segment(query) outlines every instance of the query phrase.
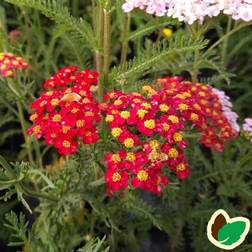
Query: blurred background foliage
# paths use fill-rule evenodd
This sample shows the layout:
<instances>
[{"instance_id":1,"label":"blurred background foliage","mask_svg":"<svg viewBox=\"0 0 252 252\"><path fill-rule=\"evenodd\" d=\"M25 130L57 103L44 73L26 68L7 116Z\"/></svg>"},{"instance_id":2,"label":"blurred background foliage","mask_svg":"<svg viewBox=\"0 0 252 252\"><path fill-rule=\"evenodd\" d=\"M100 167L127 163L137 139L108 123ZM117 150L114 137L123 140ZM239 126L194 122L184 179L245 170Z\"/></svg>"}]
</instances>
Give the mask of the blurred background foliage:
<instances>
[{"instance_id":1,"label":"blurred background foliage","mask_svg":"<svg viewBox=\"0 0 252 252\"><path fill-rule=\"evenodd\" d=\"M110 67L109 83L126 91L138 90L143 84L161 76L170 75L181 75L188 79L196 80L211 84L226 91L231 96L235 111L240 115L240 122L246 117L252 116L252 28L246 23L236 22L225 16L206 21L203 25L198 24L187 26L169 18L158 18L136 11L129 16L123 13L121 9L122 0L115 0L111 6L108 1L52 0L1 0L0 5L0 51L8 51L24 57L33 66L26 74L18 76L22 95L18 98L12 93L4 79L0 79L0 153L5 158L0 160L1 167L0 174L0 231L1 251L64 252L77 251L81 252L94 251L147 251L151 252L176 251L214 252L218 250L207 241L206 232L207 222L214 211L220 208L226 209L232 216L241 215L250 217L252 208L252 145L242 136L235 141L227 145L224 153L212 152L196 144L196 140L192 140L188 153L192 174L190 179L182 183L171 184L160 197L138 192L126 192L124 196L106 197L105 188L101 181L96 181L104 167L97 161L104 152L104 145L99 144L94 148L82 147L78 154L69 159L60 158L53 149L47 147L33 138L29 138L35 159L33 164L28 162L26 147L19 120L17 100L22 103L26 129L28 125L28 106L40 93L43 82L50 77L53 72L65 65L76 65L95 69L95 55L103 52L99 45L99 32L97 28L98 10L97 3L101 4L111 14ZM237 251L241 252L252 251L251 233L247 240ZM172 30L168 36L163 28ZM107 139L107 147L111 140ZM7 244L13 247L8 249Z\"/></svg>"}]
</instances>

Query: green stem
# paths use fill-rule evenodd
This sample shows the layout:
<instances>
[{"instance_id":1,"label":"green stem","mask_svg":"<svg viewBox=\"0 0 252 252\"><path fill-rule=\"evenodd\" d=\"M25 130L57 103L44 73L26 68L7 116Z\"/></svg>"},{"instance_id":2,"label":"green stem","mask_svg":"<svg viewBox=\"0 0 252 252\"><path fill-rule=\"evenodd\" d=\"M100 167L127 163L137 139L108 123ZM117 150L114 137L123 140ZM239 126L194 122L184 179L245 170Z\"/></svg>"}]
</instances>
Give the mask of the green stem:
<instances>
[{"instance_id":1,"label":"green stem","mask_svg":"<svg viewBox=\"0 0 252 252\"><path fill-rule=\"evenodd\" d=\"M103 69L104 87L107 87L108 83L109 76L110 58L110 34L111 16L110 5L110 1L108 1L108 6L110 7L103 9L104 13L104 29L103 33L104 33L103 47L104 49L103 54L104 58Z\"/></svg>"},{"instance_id":2,"label":"green stem","mask_svg":"<svg viewBox=\"0 0 252 252\"><path fill-rule=\"evenodd\" d=\"M126 62L128 49L128 36L130 27L131 19L130 14L128 13L125 18L124 25L122 32L122 41L123 39L122 46L121 55L121 59L120 63L123 64Z\"/></svg>"},{"instance_id":3,"label":"green stem","mask_svg":"<svg viewBox=\"0 0 252 252\"><path fill-rule=\"evenodd\" d=\"M98 13L98 20L96 30L98 41L98 46L99 50L103 47L103 24L104 20L102 4L100 3L99 2ZM99 74L103 73L102 72L102 55L100 51L98 51L96 51L95 54L96 69ZM103 98L103 84L101 80L102 79L99 79L98 86L98 101L101 102L102 102Z\"/></svg>"},{"instance_id":4,"label":"green stem","mask_svg":"<svg viewBox=\"0 0 252 252\"><path fill-rule=\"evenodd\" d=\"M26 134L26 130L25 121L22 105L20 101L18 100L16 103L17 105L19 117L20 122L21 126L24 139L26 148L27 148L28 157L30 162L33 163L34 163L33 156L32 157L32 152L31 148L30 143Z\"/></svg>"},{"instance_id":5,"label":"green stem","mask_svg":"<svg viewBox=\"0 0 252 252\"><path fill-rule=\"evenodd\" d=\"M228 38L230 37L226 37L224 41L223 40L222 55L222 61L225 62L226 60L226 56L228 44ZM230 31L232 26L232 17L229 17L228 19L227 30L226 28L226 33L227 35Z\"/></svg>"},{"instance_id":6,"label":"green stem","mask_svg":"<svg viewBox=\"0 0 252 252\"><path fill-rule=\"evenodd\" d=\"M79 0L72 0L72 15L76 17L78 16L79 2Z\"/></svg>"},{"instance_id":7,"label":"green stem","mask_svg":"<svg viewBox=\"0 0 252 252\"><path fill-rule=\"evenodd\" d=\"M192 70L190 73L192 80L192 82L196 83L197 82L198 70L197 63L200 55L200 51L198 50L196 50L194 54L194 58ZM191 34L191 38L192 37L196 40L198 36L197 28L197 24L195 24L191 26L188 25L188 29L190 34Z\"/></svg>"},{"instance_id":8,"label":"green stem","mask_svg":"<svg viewBox=\"0 0 252 252\"><path fill-rule=\"evenodd\" d=\"M39 192L37 192L26 187L24 184L20 183L20 185L22 189L26 195L34 198L41 198L51 201L56 202L57 200L57 198L47 194Z\"/></svg>"}]
</instances>

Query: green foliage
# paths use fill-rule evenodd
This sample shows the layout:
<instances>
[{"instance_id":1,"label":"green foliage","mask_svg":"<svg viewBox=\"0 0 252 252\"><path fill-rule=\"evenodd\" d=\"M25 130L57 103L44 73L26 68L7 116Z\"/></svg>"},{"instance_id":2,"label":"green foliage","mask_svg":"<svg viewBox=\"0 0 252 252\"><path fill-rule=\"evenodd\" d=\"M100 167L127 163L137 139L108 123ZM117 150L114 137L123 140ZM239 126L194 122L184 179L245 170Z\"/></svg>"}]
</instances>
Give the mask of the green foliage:
<instances>
[{"instance_id":1,"label":"green foliage","mask_svg":"<svg viewBox=\"0 0 252 252\"><path fill-rule=\"evenodd\" d=\"M102 246L104 242L106 237L102 237L104 238L101 240L99 238L90 240L85 246L78 250L78 252L107 252L109 251L109 247L105 248L107 249L102 249Z\"/></svg>"},{"instance_id":2,"label":"green foliage","mask_svg":"<svg viewBox=\"0 0 252 252\"><path fill-rule=\"evenodd\" d=\"M164 58L171 61L176 58L178 54L192 52L203 49L206 45L208 41L202 40L194 40L182 35L178 35L168 42L165 40L159 43L155 43L145 50L142 51L138 56L122 65L117 68L114 68L111 73L111 79L119 82L122 80L126 80L131 78L136 75L138 76L144 74L150 68L158 64L160 60Z\"/></svg>"},{"instance_id":3,"label":"green foliage","mask_svg":"<svg viewBox=\"0 0 252 252\"><path fill-rule=\"evenodd\" d=\"M240 137L235 141L227 145L224 153L217 153L201 148L197 138L190 139L190 144L187 155L192 171L191 177L188 181L171 183L162 196L158 197L137 191L125 190L125 194L107 197L103 177L105 168L104 157L106 151L113 151L116 143L108 136L107 129L103 128L99 142L91 147L81 146L78 153L70 157L60 159L53 149L45 146L29 136L28 141L32 149L33 162L15 162L23 159L27 160L27 144L23 140L17 101L21 102L25 120L25 128L29 127L28 118L29 105L41 91L42 84L55 70L66 65L78 65L83 68L88 66L94 68L93 59L100 55L103 61L103 23L99 25L99 11L106 7L106 13L111 16L109 58L111 70L105 90L117 88L128 91L137 91L144 85L163 75L185 75L187 79L201 80L222 88L233 98L235 110L240 113L241 118L252 114L250 102L252 95L252 54L250 43L252 36L251 28L247 24L228 20L224 17L186 27L177 21L166 17L159 18L137 11L127 16L121 10L122 0L111 1L47 0L5 0L0 3L0 48L25 57L31 63L32 67L27 74L20 74L12 81L0 80L0 149L5 158L0 157L0 220L0 240L10 240L10 245L36 252L105 252L109 251L116 252L142 251L144 246L151 243L149 231L157 229L165 235L166 251L179 252L185 251L206 252L220 251L207 240L206 233L207 222L214 211L220 208L227 210L231 217L237 215L249 216L251 211L252 189L251 175L252 169L252 145ZM8 32L13 29L17 29L22 33L19 42L12 43L8 36ZM18 205L29 210L29 214L15 214L10 209ZM174 30L173 38L165 38L161 32L165 26ZM241 252L251 252L251 245L247 241L236 251ZM129 16L131 24L128 31L125 22ZM126 45L127 50L123 61L122 47ZM14 150L8 147L9 142L15 146ZM103 83L103 73L99 83ZM32 216L34 220L26 222ZM150 251L155 250L150 244Z\"/></svg>"},{"instance_id":4,"label":"green foliage","mask_svg":"<svg viewBox=\"0 0 252 252\"><path fill-rule=\"evenodd\" d=\"M74 37L79 39L85 43L89 48L93 49L97 49L97 47L94 34L90 25L83 19L77 19L70 15L67 7L63 6L63 1L53 0L20 0L22 1L16 0L6 0L7 2L21 6L33 8L40 11L46 16L53 20L57 23L64 26L67 31L71 32Z\"/></svg>"},{"instance_id":5,"label":"green foliage","mask_svg":"<svg viewBox=\"0 0 252 252\"><path fill-rule=\"evenodd\" d=\"M12 210L10 213L6 214L5 219L6 219L6 223L3 225L6 227L10 230L12 231L11 238L12 241L7 245L12 246L18 247L26 244L27 243L29 238L26 236L29 236L28 226L28 222L25 221L25 217L23 213L21 212L20 211L19 218Z\"/></svg>"}]
</instances>

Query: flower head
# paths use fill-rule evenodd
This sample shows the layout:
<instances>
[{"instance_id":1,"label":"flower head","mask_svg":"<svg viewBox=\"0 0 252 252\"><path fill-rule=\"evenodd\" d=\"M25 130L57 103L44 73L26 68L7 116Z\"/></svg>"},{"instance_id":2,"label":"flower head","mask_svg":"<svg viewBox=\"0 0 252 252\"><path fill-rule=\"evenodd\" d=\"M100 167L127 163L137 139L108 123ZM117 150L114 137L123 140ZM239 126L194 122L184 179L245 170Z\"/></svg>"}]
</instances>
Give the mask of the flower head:
<instances>
[{"instance_id":1,"label":"flower head","mask_svg":"<svg viewBox=\"0 0 252 252\"><path fill-rule=\"evenodd\" d=\"M111 134L120 146L120 150L114 154L108 152L105 159L109 175L105 175L111 177L111 169L116 169L115 178L119 178L119 173L127 174L127 185L135 188L139 188L159 195L168 183L168 179L166 175L168 167L170 172L174 172L179 179L186 179L190 174L190 170L186 160L184 150L188 145L186 137L191 132L198 132L200 137L200 142L204 145L217 151L223 151L225 142L234 138L238 135L239 129L237 123L229 117L232 105L229 98L220 91L204 84L184 81L179 77L168 77L156 80L153 86L143 86L143 93L124 93L120 91L114 91L105 95L105 103L100 107L111 130ZM114 188L110 182L107 183L109 192L112 193L125 187L126 182L124 181L123 186Z\"/></svg>"},{"instance_id":2,"label":"flower head","mask_svg":"<svg viewBox=\"0 0 252 252\"><path fill-rule=\"evenodd\" d=\"M91 91L91 85L96 85L97 81L97 73L89 70L88 69L78 72L77 67L71 66L61 69L48 80L45 82L44 86L47 91L43 92L38 99L31 104L31 109L32 113L30 117L34 124L28 131L28 134L32 134L39 138L44 137L46 144L55 146L62 155L75 153L77 151L77 147L81 140L85 145L95 143L98 139L98 135L96 127L96 123L100 121L99 109Z\"/></svg>"},{"instance_id":3,"label":"flower head","mask_svg":"<svg viewBox=\"0 0 252 252\"><path fill-rule=\"evenodd\" d=\"M240 19L248 22L252 20L252 2L249 0L162 0L164 1L156 0L126 0L123 5L123 9L125 12L129 12L136 8L144 9L148 14L153 14L157 16L164 16L166 15L170 17L176 18L180 21L183 21L191 24L198 20L202 23L206 16L211 17L218 16L222 12L227 15L231 15L233 19L237 20Z\"/></svg>"},{"instance_id":4,"label":"flower head","mask_svg":"<svg viewBox=\"0 0 252 252\"><path fill-rule=\"evenodd\" d=\"M244 121L243 125L243 129L245 133L245 134L247 137L251 142L252 144L252 118L246 118Z\"/></svg>"},{"instance_id":5,"label":"flower head","mask_svg":"<svg viewBox=\"0 0 252 252\"><path fill-rule=\"evenodd\" d=\"M15 56L14 54L10 53L0 53L0 76L7 77L13 77L16 75L16 71L20 69L26 69L30 67L25 61L23 58Z\"/></svg>"}]
</instances>

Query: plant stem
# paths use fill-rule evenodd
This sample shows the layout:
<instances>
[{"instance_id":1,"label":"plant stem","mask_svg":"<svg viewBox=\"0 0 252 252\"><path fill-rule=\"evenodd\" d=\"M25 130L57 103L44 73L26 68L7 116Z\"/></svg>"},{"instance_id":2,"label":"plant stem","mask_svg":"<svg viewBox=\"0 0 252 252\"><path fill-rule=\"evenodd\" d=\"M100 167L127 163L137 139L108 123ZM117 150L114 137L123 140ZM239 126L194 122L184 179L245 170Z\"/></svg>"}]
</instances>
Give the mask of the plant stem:
<instances>
[{"instance_id":1,"label":"plant stem","mask_svg":"<svg viewBox=\"0 0 252 252\"><path fill-rule=\"evenodd\" d=\"M77 17L78 15L79 4L79 0L72 0L72 12L73 16Z\"/></svg>"},{"instance_id":2,"label":"plant stem","mask_svg":"<svg viewBox=\"0 0 252 252\"><path fill-rule=\"evenodd\" d=\"M110 59L110 30L111 16L110 5L110 1L108 1L108 6L110 7L103 9L104 13L104 29L103 33L104 33L103 47L104 49L103 54L104 58L103 67L104 87L106 87L108 84L109 75Z\"/></svg>"},{"instance_id":3,"label":"plant stem","mask_svg":"<svg viewBox=\"0 0 252 252\"><path fill-rule=\"evenodd\" d=\"M34 162L31 149L30 144L28 138L26 134L26 130L25 121L22 105L20 101L18 100L16 103L17 105L19 117L20 122L21 126L24 139L27 150L28 156L29 161L32 163L34 163Z\"/></svg>"},{"instance_id":4,"label":"plant stem","mask_svg":"<svg viewBox=\"0 0 252 252\"><path fill-rule=\"evenodd\" d=\"M228 38L230 37L226 37L224 41L223 40L222 55L222 60L225 64L226 58L226 56L228 44ZM226 33L227 35L230 31L232 26L232 17L229 17L228 19L227 30L226 28Z\"/></svg>"},{"instance_id":5,"label":"plant stem","mask_svg":"<svg viewBox=\"0 0 252 252\"><path fill-rule=\"evenodd\" d=\"M124 64L127 58L128 46L128 35L130 27L131 19L130 14L128 13L125 18L124 25L122 33L122 40L123 40L122 44L121 59L120 63L123 64Z\"/></svg>"},{"instance_id":6,"label":"plant stem","mask_svg":"<svg viewBox=\"0 0 252 252\"><path fill-rule=\"evenodd\" d=\"M51 195L39 192L37 192L33 190L28 189L26 186L21 183L20 184L20 185L22 189L26 195L34 198L40 198L47 199L47 200L56 202L57 200L57 198L52 196Z\"/></svg>"},{"instance_id":7,"label":"plant stem","mask_svg":"<svg viewBox=\"0 0 252 252\"><path fill-rule=\"evenodd\" d=\"M98 13L98 22L96 22L96 35L98 39L98 51L95 52L95 55L96 69L99 74L103 73L102 72L102 55L100 51L103 46L103 23L104 19L103 12L102 4L100 3L99 2ZM101 102L102 102L103 96L103 84L99 77L98 88L98 101Z\"/></svg>"},{"instance_id":8,"label":"plant stem","mask_svg":"<svg viewBox=\"0 0 252 252\"><path fill-rule=\"evenodd\" d=\"M190 73L192 80L192 82L196 83L197 82L198 70L197 64L199 57L200 53L199 50L195 50L194 56L193 67L191 72ZM188 29L191 34L192 37L196 40L198 36L197 29L197 24L195 24L191 26L188 26Z\"/></svg>"}]
</instances>

